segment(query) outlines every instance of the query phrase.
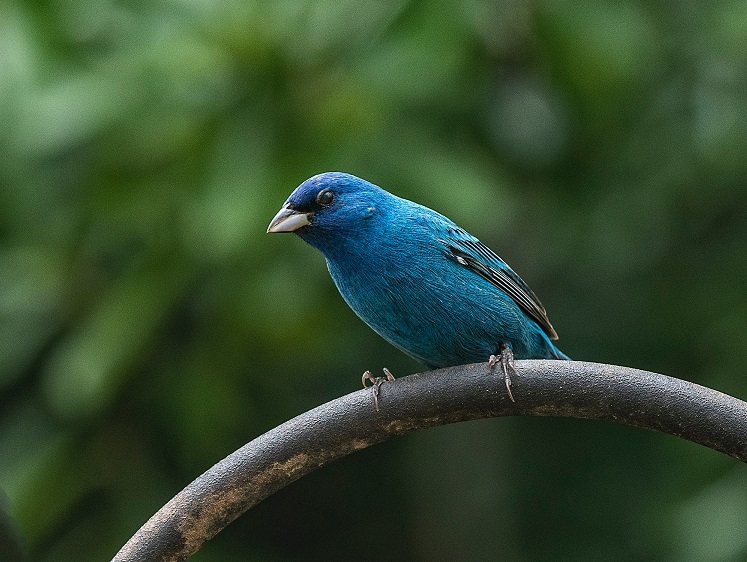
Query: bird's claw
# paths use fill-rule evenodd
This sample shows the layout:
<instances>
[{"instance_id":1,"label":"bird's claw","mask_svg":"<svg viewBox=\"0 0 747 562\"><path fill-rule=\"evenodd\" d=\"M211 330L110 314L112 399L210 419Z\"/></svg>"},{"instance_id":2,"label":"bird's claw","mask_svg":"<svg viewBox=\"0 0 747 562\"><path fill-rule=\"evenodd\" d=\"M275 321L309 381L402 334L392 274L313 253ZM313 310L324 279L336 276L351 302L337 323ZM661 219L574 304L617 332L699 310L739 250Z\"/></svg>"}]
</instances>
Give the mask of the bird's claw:
<instances>
[{"instance_id":1,"label":"bird's claw","mask_svg":"<svg viewBox=\"0 0 747 562\"><path fill-rule=\"evenodd\" d=\"M362 375L362 383L364 388L372 388L375 408L378 413L379 409L379 400L380 386L386 382L391 382L395 380L395 378L387 368L382 368L385 376L381 377L374 377L369 370ZM367 381L371 381L371 387L367 386Z\"/></svg>"},{"instance_id":2,"label":"bird's claw","mask_svg":"<svg viewBox=\"0 0 747 562\"><path fill-rule=\"evenodd\" d=\"M515 402L511 389L512 383L510 371L518 378L519 374L514 364L514 358L513 353L509 345L502 343L499 348L499 351L497 355L491 355L488 362L488 370L490 374L494 368L499 362L501 366L508 395L512 402Z\"/></svg>"}]
</instances>

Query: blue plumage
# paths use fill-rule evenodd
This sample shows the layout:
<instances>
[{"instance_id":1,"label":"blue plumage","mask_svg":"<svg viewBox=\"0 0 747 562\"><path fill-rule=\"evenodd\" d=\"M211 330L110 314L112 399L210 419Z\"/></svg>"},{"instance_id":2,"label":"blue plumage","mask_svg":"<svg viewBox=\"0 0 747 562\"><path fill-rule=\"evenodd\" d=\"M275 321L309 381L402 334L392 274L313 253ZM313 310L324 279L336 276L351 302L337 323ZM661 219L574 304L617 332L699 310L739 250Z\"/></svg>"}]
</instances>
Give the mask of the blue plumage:
<instances>
[{"instance_id":1,"label":"blue plumage","mask_svg":"<svg viewBox=\"0 0 747 562\"><path fill-rule=\"evenodd\" d=\"M431 368L486 361L504 343L510 346L516 358L569 359L551 343L557 336L539 300L519 276L495 253L446 217L426 207L398 197L366 181L348 174L331 172L315 176L302 183L291 195L269 226L268 232L294 232L324 254L331 275L342 296L357 315L389 342Z\"/></svg>"}]
</instances>

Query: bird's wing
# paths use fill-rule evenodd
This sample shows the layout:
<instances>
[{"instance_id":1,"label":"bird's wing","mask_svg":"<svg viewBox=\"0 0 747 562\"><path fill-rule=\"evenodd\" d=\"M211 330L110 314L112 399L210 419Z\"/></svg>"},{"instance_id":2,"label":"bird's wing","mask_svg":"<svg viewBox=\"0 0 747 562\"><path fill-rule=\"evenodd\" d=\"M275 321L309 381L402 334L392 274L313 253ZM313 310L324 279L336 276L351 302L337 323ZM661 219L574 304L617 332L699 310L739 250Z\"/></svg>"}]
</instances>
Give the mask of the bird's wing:
<instances>
[{"instance_id":1,"label":"bird's wing","mask_svg":"<svg viewBox=\"0 0 747 562\"><path fill-rule=\"evenodd\" d=\"M532 290L499 256L477 239L459 227L454 226L448 228L445 236L439 239L446 249L446 256L476 273L509 295L517 304L524 311L541 326L550 339L555 340L558 336L547 316L546 310Z\"/></svg>"}]
</instances>

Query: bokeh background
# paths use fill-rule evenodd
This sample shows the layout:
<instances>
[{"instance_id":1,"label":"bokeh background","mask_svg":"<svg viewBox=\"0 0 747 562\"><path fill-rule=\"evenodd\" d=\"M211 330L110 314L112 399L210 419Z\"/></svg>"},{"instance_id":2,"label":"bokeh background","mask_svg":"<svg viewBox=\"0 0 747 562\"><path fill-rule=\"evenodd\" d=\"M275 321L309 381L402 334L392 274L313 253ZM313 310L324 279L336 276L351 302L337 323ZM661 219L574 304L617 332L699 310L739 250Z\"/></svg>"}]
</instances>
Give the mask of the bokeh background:
<instances>
[{"instance_id":1,"label":"bokeh background","mask_svg":"<svg viewBox=\"0 0 747 562\"><path fill-rule=\"evenodd\" d=\"M321 255L294 236L265 235L268 222L296 184L319 171L345 170L443 212L494 248L537 291L561 337L559 347L574 358L634 366L690 380L747 398L747 1L495 0L417 1L16 0L0 7L0 559L108 560L151 514L196 476L233 450L290 417L359 387L361 372L386 366L400 376L423 369L370 331L344 304L329 278ZM609 423L563 419L517 418L472 422L409 435L333 463L263 502L202 548L194 560L384 559L423 560L747 560L747 470L735 460L675 438Z\"/></svg>"}]
</instances>

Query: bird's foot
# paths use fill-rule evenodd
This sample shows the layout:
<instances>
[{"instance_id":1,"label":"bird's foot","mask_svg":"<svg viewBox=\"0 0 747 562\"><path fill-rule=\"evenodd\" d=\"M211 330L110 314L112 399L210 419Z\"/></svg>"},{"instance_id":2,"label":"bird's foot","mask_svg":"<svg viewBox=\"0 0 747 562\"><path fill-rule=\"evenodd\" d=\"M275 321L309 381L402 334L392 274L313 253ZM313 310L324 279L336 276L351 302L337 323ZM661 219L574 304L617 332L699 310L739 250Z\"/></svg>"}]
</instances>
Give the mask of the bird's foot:
<instances>
[{"instance_id":1,"label":"bird's foot","mask_svg":"<svg viewBox=\"0 0 747 562\"><path fill-rule=\"evenodd\" d=\"M501 343L499 347L497 355L491 355L488 362L488 370L490 374L495 366L500 363L502 370L508 395L512 402L515 402L511 389L512 383L511 376L511 372L518 378L519 374L514 364L514 355L509 345L505 343Z\"/></svg>"},{"instance_id":2,"label":"bird's foot","mask_svg":"<svg viewBox=\"0 0 747 562\"><path fill-rule=\"evenodd\" d=\"M375 408L378 413L379 409L379 394L381 385L386 382L391 382L395 380L395 378L387 368L382 368L385 376L381 377L374 377L369 370L362 375L362 383L364 388L372 388ZM368 380L372 383L370 387L366 384Z\"/></svg>"}]
</instances>

